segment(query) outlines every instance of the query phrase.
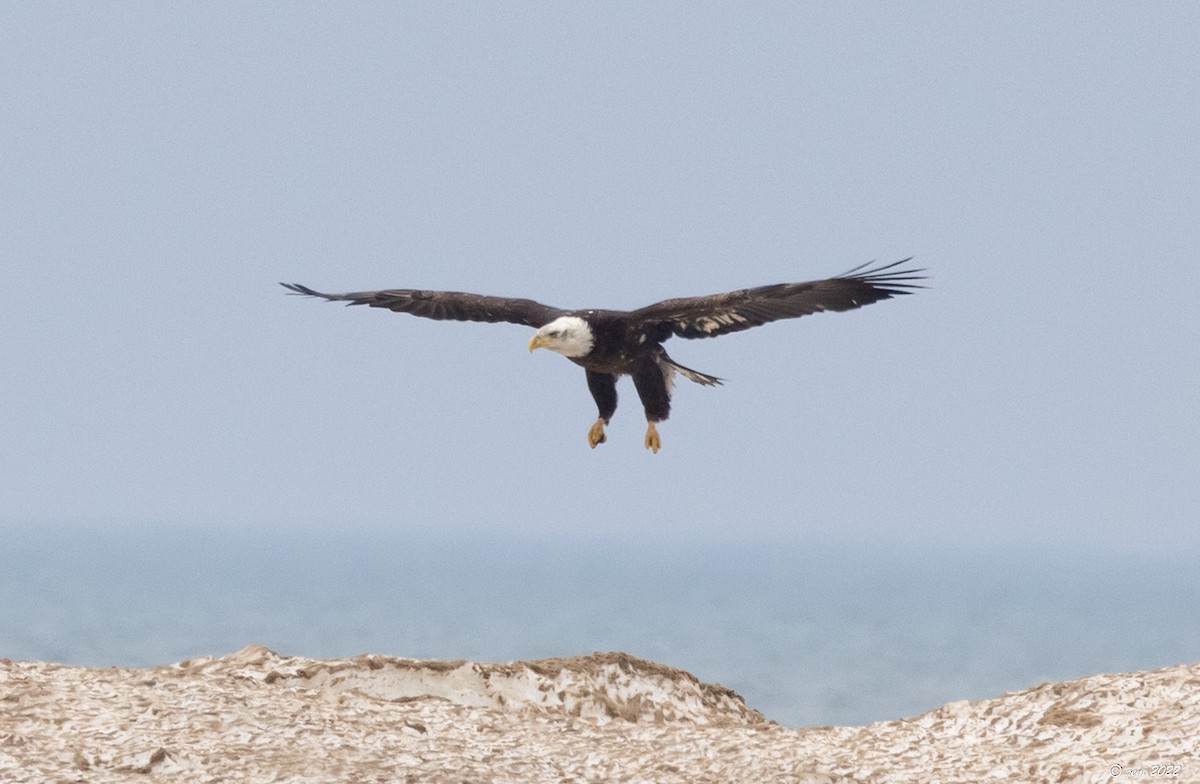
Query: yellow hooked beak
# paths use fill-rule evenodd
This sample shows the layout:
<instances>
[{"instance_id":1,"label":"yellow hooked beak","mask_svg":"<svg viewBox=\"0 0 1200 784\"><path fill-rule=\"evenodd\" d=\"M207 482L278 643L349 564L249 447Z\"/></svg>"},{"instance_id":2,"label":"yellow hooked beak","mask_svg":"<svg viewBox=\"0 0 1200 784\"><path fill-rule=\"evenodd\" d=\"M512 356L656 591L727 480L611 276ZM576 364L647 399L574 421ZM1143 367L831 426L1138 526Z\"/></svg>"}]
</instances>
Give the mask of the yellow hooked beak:
<instances>
[{"instance_id":1,"label":"yellow hooked beak","mask_svg":"<svg viewBox=\"0 0 1200 784\"><path fill-rule=\"evenodd\" d=\"M535 349L546 346L548 342L544 335L540 333L535 333L530 340L528 344L529 351L532 353Z\"/></svg>"}]
</instances>

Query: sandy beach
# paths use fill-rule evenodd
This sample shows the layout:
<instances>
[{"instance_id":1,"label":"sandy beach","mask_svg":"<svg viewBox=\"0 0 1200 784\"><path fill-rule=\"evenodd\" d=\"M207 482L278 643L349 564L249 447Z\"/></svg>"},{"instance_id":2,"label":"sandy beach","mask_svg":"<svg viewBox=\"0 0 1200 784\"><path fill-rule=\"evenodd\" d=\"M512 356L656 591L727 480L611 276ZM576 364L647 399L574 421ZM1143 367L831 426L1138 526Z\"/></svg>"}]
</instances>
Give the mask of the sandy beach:
<instances>
[{"instance_id":1,"label":"sandy beach","mask_svg":"<svg viewBox=\"0 0 1200 784\"><path fill-rule=\"evenodd\" d=\"M854 727L783 728L754 710L730 689L702 682L681 670L618 653L497 664L403 659L376 655L320 660L280 655L257 645L229 655L149 668L88 668L29 661L0 660L0 782L240 781L245 782L716 782L1109 781L1135 778L1200 781L1200 664L1044 684L981 701L955 702L911 718Z\"/></svg>"}]
</instances>

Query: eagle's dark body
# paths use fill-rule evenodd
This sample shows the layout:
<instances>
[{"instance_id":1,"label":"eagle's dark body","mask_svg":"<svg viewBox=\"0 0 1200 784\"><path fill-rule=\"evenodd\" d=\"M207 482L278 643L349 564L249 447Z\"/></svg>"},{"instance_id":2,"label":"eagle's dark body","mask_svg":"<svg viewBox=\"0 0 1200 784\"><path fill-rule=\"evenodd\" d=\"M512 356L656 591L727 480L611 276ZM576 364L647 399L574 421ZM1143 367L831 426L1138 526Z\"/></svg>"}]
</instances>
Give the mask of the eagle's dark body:
<instances>
[{"instance_id":1,"label":"eagle's dark body","mask_svg":"<svg viewBox=\"0 0 1200 784\"><path fill-rule=\"evenodd\" d=\"M616 380L622 375L631 375L649 421L664 421L670 414L670 391L668 387L668 376L663 370L662 358L666 354L659 341L639 332L629 319L611 311L589 311L582 315L596 336L593 351L584 357L572 357L571 361L585 368L588 387L597 405L599 418L607 422L614 415L617 405Z\"/></svg>"},{"instance_id":2,"label":"eagle's dark body","mask_svg":"<svg viewBox=\"0 0 1200 784\"><path fill-rule=\"evenodd\" d=\"M698 384L721 384L721 380L683 366L671 359L661 344L671 337L694 338L715 337L781 319L794 318L822 311L844 311L919 289L920 270L903 268L907 260L869 269L861 267L837 277L801 283L778 284L706 296L666 300L634 311L558 309L530 300L452 292L399 289L328 295L297 284L282 284L292 292L350 304L385 308L433 319L520 323L538 329L528 345L531 351L541 346L562 354L585 369L588 386L600 414L587 437L592 447L605 440L603 427L614 414L617 404L616 380L624 374L632 377L648 422L646 446L656 451L661 443L654 424L668 418L674 374L678 372Z\"/></svg>"}]
</instances>

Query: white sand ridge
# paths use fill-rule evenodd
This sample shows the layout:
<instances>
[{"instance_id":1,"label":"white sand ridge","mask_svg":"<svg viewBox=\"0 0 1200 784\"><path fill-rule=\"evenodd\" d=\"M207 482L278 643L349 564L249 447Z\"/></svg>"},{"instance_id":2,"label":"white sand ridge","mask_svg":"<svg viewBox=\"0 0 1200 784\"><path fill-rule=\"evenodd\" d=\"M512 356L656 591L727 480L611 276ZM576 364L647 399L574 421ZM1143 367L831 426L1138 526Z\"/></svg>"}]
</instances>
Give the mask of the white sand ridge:
<instances>
[{"instance_id":1,"label":"white sand ridge","mask_svg":"<svg viewBox=\"0 0 1200 784\"><path fill-rule=\"evenodd\" d=\"M978 702L957 702L913 718L858 727L783 728L767 720L729 689L701 682L686 672L619 653L500 664L411 660L371 655L329 661L283 656L253 645L234 654L145 669L100 669L0 660L0 781L235 781L638 782L1031 781L1100 782L1152 776L1153 765L1171 766L1170 781L1200 781L1200 664L1048 684Z\"/></svg>"},{"instance_id":2,"label":"white sand ridge","mask_svg":"<svg viewBox=\"0 0 1200 784\"><path fill-rule=\"evenodd\" d=\"M311 687L335 693L350 690L384 700L431 699L440 698L460 707L481 707L546 716L587 718L602 723L613 718L631 722L690 722L698 725L766 722L762 715L747 708L742 698L731 690L699 681L689 673L620 653L598 653L590 656L499 664L408 660L368 655L341 661L320 661L295 672ZM258 658L266 650L259 648L252 653Z\"/></svg>"}]
</instances>

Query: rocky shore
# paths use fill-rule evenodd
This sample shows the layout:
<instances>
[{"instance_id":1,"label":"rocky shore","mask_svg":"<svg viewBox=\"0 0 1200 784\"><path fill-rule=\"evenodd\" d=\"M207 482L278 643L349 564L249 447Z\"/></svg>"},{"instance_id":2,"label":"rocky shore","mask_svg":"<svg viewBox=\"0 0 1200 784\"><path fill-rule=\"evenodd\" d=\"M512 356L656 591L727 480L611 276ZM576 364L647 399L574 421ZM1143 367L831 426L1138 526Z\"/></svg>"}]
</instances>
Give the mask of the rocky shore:
<instances>
[{"instance_id":1,"label":"rocky shore","mask_svg":"<svg viewBox=\"0 0 1200 784\"><path fill-rule=\"evenodd\" d=\"M41 662L0 660L0 782L662 782L1013 782L1200 781L1200 663L1144 672L1100 675L1041 685L978 702L955 702L911 718L854 727L782 728L746 705L738 694L673 668L619 653L498 664L404 659L371 655L329 661L283 656L256 645L230 655L144 669L75 667Z\"/></svg>"}]
</instances>

